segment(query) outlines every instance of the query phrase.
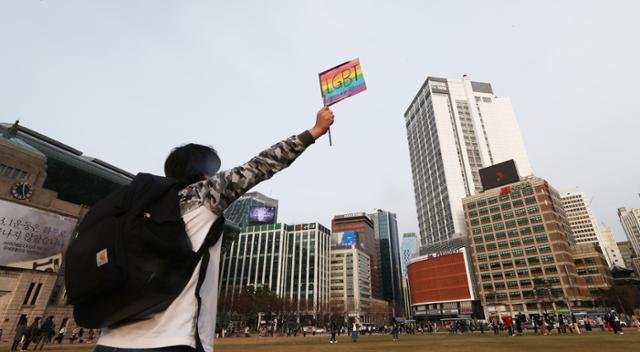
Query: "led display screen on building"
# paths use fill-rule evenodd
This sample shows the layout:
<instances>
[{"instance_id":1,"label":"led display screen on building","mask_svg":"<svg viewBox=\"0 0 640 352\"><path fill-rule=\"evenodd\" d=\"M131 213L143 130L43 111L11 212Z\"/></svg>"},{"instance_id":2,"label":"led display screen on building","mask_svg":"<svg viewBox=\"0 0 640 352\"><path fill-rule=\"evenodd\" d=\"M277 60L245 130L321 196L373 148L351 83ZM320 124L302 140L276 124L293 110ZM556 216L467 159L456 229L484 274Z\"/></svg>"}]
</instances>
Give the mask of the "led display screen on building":
<instances>
[{"instance_id":1,"label":"led display screen on building","mask_svg":"<svg viewBox=\"0 0 640 352\"><path fill-rule=\"evenodd\" d=\"M270 224L274 223L276 214L276 207L251 207L249 213L249 225L266 224Z\"/></svg>"},{"instance_id":2,"label":"led display screen on building","mask_svg":"<svg viewBox=\"0 0 640 352\"><path fill-rule=\"evenodd\" d=\"M357 232L353 231L347 231L349 232L344 232L342 240L342 246L348 246L357 245Z\"/></svg>"},{"instance_id":3,"label":"led display screen on building","mask_svg":"<svg viewBox=\"0 0 640 352\"><path fill-rule=\"evenodd\" d=\"M451 254L422 259L417 259L409 263L408 268L408 272L410 287L411 301L413 305L418 304L423 304L431 302L442 302L462 300L472 300L471 291L469 285L469 279L465 264L465 258L463 253L454 253Z\"/></svg>"},{"instance_id":4,"label":"led display screen on building","mask_svg":"<svg viewBox=\"0 0 640 352\"><path fill-rule=\"evenodd\" d=\"M509 160L504 162L485 168L479 170L482 185L484 190L496 188L505 185L517 182L520 180L519 175L514 160Z\"/></svg>"}]
</instances>

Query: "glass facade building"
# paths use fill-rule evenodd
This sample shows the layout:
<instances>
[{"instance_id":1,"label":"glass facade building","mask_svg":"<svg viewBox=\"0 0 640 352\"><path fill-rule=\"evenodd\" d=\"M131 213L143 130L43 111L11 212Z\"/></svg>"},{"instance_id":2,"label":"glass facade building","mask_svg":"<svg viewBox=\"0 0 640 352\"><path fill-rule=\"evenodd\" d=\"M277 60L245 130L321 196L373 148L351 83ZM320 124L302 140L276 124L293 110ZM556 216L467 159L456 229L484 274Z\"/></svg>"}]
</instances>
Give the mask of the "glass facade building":
<instances>
[{"instance_id":1,"label":"glass facade building","mask_svg":"<svg viewBox=\"0 0 640 352\"><path fill-rule=\"evenodd\" d=\"M402 276L407 276L407 265L410 259L411 259L418 254L419 245L419 241L415 233L405 233L402 238L401 245Z\"/></svg>"},{"instance_id":2,"label":"glass facade building","mask_svg":"<svg viewBox=\"0 0 640 352\"><path fill-rule=\"evenodd\" d=\"M380 272L382 288L382 298L390 302L395 314L400 315L404 314L404 299L402 291L402 269L400 257L400 253L397 220L396 214L383 210L377 209L373 212L368 214L374 224L374 230L376 239L378 243L380 263Z\"/></svg>"},{"instance_id":3,"label":"glass facade building","mask_svg":"<svg viewBox=\"0 0 640 352\"><path fill-rule=\"evenodd\" d=\"M276 295L298 301L301 311L314 312L328 309L329 293L329 267L331 239L330 230L318 223L290 225L279 223L275 224L248 226L243 228L239 236L233 243L230 249L221 259L221 268L220 293L226 297L233 297L239 294L244 286L267 287Z\"/></svg>"}]
</instances>

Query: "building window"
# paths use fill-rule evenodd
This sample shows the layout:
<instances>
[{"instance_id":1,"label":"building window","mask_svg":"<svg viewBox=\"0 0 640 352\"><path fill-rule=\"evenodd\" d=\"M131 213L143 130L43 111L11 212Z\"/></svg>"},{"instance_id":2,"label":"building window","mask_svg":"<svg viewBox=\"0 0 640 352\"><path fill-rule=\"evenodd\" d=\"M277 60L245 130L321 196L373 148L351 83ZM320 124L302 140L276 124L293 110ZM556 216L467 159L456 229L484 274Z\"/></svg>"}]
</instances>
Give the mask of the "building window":
<instances>
[{"instance_id":1,"label":"building window","mask_svg":"<svg viewBox=\"0 0 640 352\"><path fill-rule=\"evenodd\" d=\"M534 233L538 233L546 231L545 230L544 225L540 224L538 225L534 225L533 228Z\"/></svg>"},{"instance_id":2,"label":"building window","mask_svg":"<svg viewBox=\"0 0 640 352\"><path fill-rule=\"evenodd\" d=\"M31 305L35 305L35 304L37 300L42 287L42 283L38 283L36 287L35 291L32 298L30 302Z\"/></svg>"},{"instance_id":3,"label":"building window","mask_svg":"<svg viewBox=\"0 0 640 352\"><path fill-rule=\"evenodd\" d=\"M1 176L17 180L26 180L28 177L28 173L24 171L4 164L0 164L0 176Z\"/></svg>"},{"instance_id":4,"label":"building window","mask_svg":"<svg viewBox=\"0 0 640 352\"><path fill-rule=\"evenodd\" d=\"M28 304L29 300L30 297L35 286L35 283L30 283L30 284L24 299L23 301L23 305L24 305Z\"/></svg>"}]
</instances>

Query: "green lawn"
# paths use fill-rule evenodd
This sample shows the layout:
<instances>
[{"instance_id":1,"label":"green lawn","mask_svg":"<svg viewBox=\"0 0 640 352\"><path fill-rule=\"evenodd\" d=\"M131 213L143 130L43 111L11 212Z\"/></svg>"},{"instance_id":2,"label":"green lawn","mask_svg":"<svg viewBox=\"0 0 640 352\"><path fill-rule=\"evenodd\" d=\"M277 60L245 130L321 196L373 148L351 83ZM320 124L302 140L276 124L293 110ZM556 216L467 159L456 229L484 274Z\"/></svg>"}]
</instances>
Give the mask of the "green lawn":
<instances>
[{"instance_id":1,"label":"green lawn","mask_svg":"<svg viewBox=\"0 0 640 352\"><path fill-rule=\"evenodd\" d=\"M343 336L339 338L339 343L334 345L328 343L329 337L308 337L248 338L229 338L216 340L215 350L231 352L260 351L288 352L299 351L309 352L334 350L339 351L365 351L466 352L483 352L522 351L543 352L556 351L569 352L636 351L640 345L640 333L628 329L624 336L618 336L608 333L590 333L579 336L575 335L527 336L510 337L503 335L497 337L490 334L458 335L453 336L445 334L429 335L402 335L399 342L393 342L390 336L369 336L361 337L357 343L352 343L349 338ZM93 347L89 345L49 345L44 348L48 351L91 351ZM2 345L0 352L9 351L9 346Z\"/></svg>"}]
</instances>

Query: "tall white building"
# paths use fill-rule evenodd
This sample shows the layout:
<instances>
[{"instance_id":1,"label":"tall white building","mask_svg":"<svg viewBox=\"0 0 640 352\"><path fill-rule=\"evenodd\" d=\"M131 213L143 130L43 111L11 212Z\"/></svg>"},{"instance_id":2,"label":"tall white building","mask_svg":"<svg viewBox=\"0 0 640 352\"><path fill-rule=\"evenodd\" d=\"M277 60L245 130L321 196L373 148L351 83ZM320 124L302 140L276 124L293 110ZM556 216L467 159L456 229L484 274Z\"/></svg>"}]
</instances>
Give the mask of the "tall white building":
<instances>
[{"instance_id":1,"label":"tall white building","mask_svg":"<svg viewBox=\"0 0 640 352\"><path fill-rule=\"evenodd\" d=\"M600 226L599 231L601 240L604 247L605 255L610 266L619 266L626 269L626 264L616 241L613 231L610 227L606 226Z\"/></svg>"},{"instance_id":2,"label":"tall white building","mask_svg":"<svg viewBox=\"0 0 640 352\"><path fill-rule=\"evenodd\" d=\"M619 264L624 267L620 257L620 253L612 233L610 229L606 228L603 233L597 222L592 210L590 201L584 192L574 191L561 193L562 204L573 234L574 240L577 244L584 243L594 243L598 244L606 258L607 263L611 268L615 263L616 258Z\"/></svg>"},{"instance_id":3,"label":"tall white building","mask_svg":"<svg viewBox=\"0 0 640 352\"><path fill-rule=\"evenodd\" d=\"M482 190L478 169L511 159L515 161L521 176L533 174L509 97L497 97L489 83L475 82L465 76L460 80L428 77L404 115L408 138L419 227L422 245L431 244L464 234L466 230L461 200Z\"/></svg>"},{"instance_id":4,"label":"tall white building","mask_svg":"<svg viewBox=\"0 0 640 352\"><path fill-rule=\"evenodd\" d=\"M371 278L370 257L355 245L351 245L347 247L333 247L331 253L331 270L330 274L331 282L330 286L331 308L332 312L344 312L345 317L352 317L358 323L368 323L372 296L371 287Z\"/></svg>"},{"instance_id":5,"label":"tall white building","mask_svg":"<svg viewBox=\"0 0 640 352\"><path fill-rule=\"evenodd\" d=\"M618 209L618 214L624 230L633 250L631 262L634 268L633 268L640 276L640 208L627 208L623 207Z\"/></svg>"}]
</instances>

